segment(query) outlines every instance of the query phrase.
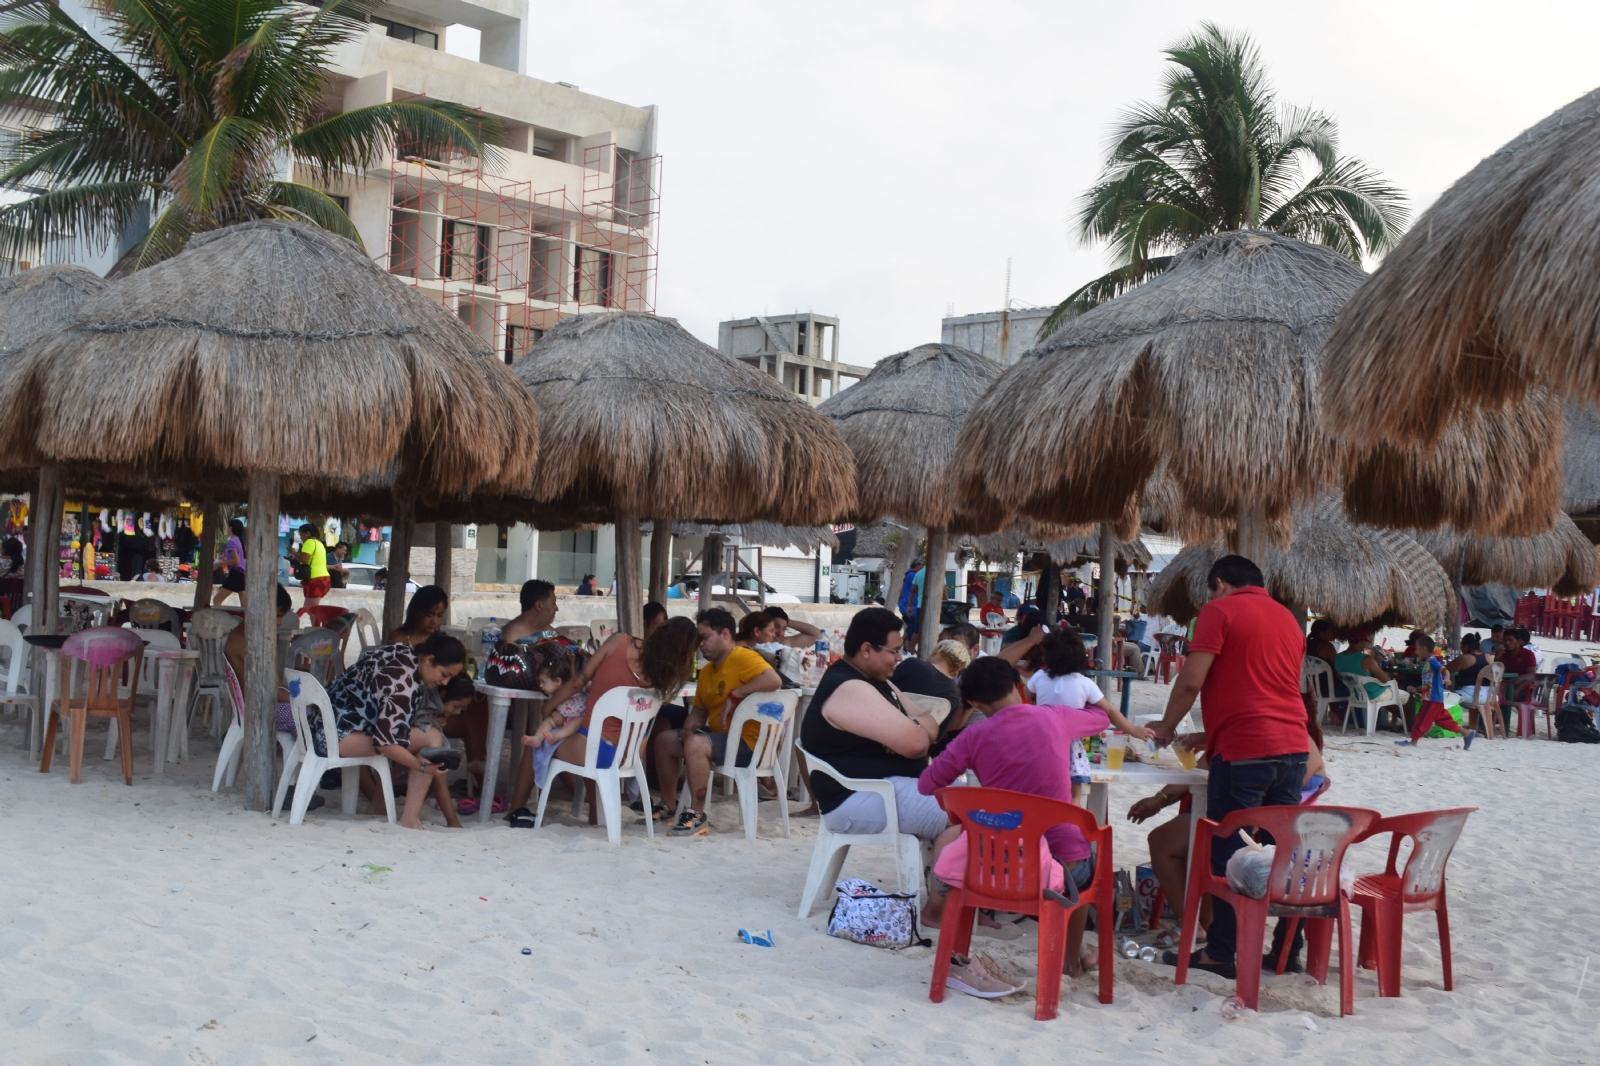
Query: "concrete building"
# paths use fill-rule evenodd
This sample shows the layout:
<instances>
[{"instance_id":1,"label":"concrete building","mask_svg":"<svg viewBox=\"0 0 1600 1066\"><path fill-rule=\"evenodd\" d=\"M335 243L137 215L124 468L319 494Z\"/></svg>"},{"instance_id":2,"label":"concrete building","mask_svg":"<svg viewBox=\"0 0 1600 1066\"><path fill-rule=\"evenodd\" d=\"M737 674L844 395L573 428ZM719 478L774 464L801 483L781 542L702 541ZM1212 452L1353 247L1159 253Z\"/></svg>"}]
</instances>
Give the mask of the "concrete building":
<instances>
[{"instance_id":1,"label":"concrete building","mask_svg":"<svg viewBox=\"0 0 1600 1066\"><path fill-rule=\"evenodd\" d=\"M807 313L727 320L719 324L718 347L723 352L736 357L782 382L786 388L805 398L814 406L867 375L871 368L842 363L839 359L839 319Z\"/></svg>"},{"instance_id":2,"label":"concrete building","mask_svg":"<svg viewBox=\"0 0 1600 1066\"><path fill-rule=\"evenodd\" d=\"M980 353L1006 365L1015 363L1020 354L1037 344L1040 327L1053 311L1054 307L1033 307L943 318L941 324L941 342Z\"/></svg>"}]
</instances>

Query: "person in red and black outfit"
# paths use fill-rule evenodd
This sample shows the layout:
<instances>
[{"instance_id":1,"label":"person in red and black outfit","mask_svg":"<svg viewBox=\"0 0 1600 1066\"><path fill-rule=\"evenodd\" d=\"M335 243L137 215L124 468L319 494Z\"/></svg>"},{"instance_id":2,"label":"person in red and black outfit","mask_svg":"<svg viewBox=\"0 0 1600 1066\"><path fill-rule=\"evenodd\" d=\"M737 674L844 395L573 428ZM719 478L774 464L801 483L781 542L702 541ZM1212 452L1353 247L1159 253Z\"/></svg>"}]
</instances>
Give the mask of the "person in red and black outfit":
<instances>
[{"instance_id":1,"label":"person in red and black outfit","mask_svg":"<svg viewBox=\"0 0 1600 1066\"><path fill-rule=\"evenodd\" d=\"M1265 806L1294 806L1300 802L1309 746L1305 708L1298 689L1306 636L1292 613L1268 595L1259 566L1239 555L1220 558L1207 575L1212 600L1200 611L1186 661L1175 682L1163 720L1151 728L1159 741L1171 741L1178 725L1199 696L1209 765L1207 818L1218 821L1233 811ZM1206 947L1194 952L1189 965L1235 978L1236 913L1228 903L1215 898ZM1211 854L1212 872L1220 877L1230 856L1244 845L1237 837L1214 841ZM1175 966L1177 953L1167 951L1163 961Z\"/></svg>"}]
</instances>

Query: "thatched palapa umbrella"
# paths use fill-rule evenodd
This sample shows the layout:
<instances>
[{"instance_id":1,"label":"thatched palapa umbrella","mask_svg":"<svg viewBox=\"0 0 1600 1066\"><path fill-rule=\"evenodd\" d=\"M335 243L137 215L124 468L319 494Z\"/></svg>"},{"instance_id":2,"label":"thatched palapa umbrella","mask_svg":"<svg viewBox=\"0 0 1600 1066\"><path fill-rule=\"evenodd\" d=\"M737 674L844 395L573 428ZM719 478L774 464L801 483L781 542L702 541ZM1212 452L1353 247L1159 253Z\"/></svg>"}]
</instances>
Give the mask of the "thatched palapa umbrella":
<instances>
[{"instance_id":1,"label":"thatched palapa umbrella","mask_svg":"<svg viewBox=\"0 0 1600 1066\"><path fill-rule=\"evenodd\" d=\"M1280 601L1309 609L1343 626L1385 620L1435 628L1446 625L1455 612L1455 599L1448 576L1417 542L1402 532L1353 525L1344 516L1338 498L1329 496L1295 511L1293 542L1287 550L1269 544L1260 562L1271 594ZM1185 622L1209 599L1206 581L1211 565L1229 550L1223 539L1188 546L1158 574L1149 591L1153 610Z\"/></svg>"},{"instance_id":2,"label":"thatched palapa umbrella","mask_svg":"<svg viewBox=\"0 0 1600 1066\"><path fill-rule=\"evenodd\" d=\"M1070 321L1020 358L973 409L964 437L963 494L976 510L987 497L1001 508L1055 524L1113 523L1129 538L1137 521L1141 491L1161 466L1182 510L1230 523L1237 551L1259 559L1275 526L1283 533L1290 509L1320 492L1339 467L1319 424L1321 346L1337 311L1365 277L1357 265L1332 250L1262 231L1237 231L1203 238L1179 255L1165 273ZM1103 567L1102 599L1109 603L1109 567ZM1016 412L1027 412L1026 432L1017 431ZM1111 611L1100 612L1105 630Z\"/></svg>"},{"instance_id":3,"label":"thatched palapa umbrella","mask_svg":"<svg viewBox=\"0 0 1600 1066\"><path fill-rule=\"evenodd\" d=\"M1545 462L1536 475L1543 484L1561 452L1558 397L1600 404L1600 247L1592 238L1600 223L1600 90L1583 96L1514 138L1459 179L1433 204L1346 307L1328 344L1327 412L1331 430L1352 442L1428 448L1453 424L1477 411L1501 417L1519 403L1543 406L1543 425L1531 430L1528 451ZM1461 525L1480 533L1548 530L1557 504L1546 484L1537 501L1545 510L1537 530L1520 523ZM1554 421L1555 436L1541 431ZM1514 484L1495 488L1512 495Z\"/></svg>"},{"instance_id":4,"label":"thatched palapa umbrella","mask_svg":"<svg viewBox=\"0 0 1600 1066\"><path fill-rule=\"evenodd\" d=\"M396 493L447 496L530 480L537 443L533 402L493 353L453 315L378 267L352 244L320 229L274 220L246 222L194 238L178 256L112 283L79 307L75 325L23 353L16 373L0 387L0 463L59 463L134 489L163 484L248 487L249 510L245 777L247 806L264 810L269 801L275 680L275 585L280 486L286 482L361 479L394 466L402 472Z\"/></svg>"},{"instance_id":5,"label":"thatched palapa umbrella","mask_svg":"<svg viewBox=\"0 0 1600 1066\"><path fill-rule=\"evenodd\" d=\"M855 480L849 451L830 422L773 379L699 341L673 319L638 312L615 311L568 318L546 333L513 370L539 402L544 451L532 492L540 510L559 515L608 515L617 524L619 624L632 633L641 631L641 519L809 525L843 518L856 503ZM653 538L652 590L665 595L667 537ZM712 536L701 580L708 590L721 565L720 539Z\"/></svg>"},{"instance_id":6,"label":"thatched palapa umbrella","mask_svg":"<svg viewBox=\"0 0 1600 1066\"><path fill-rule=\"evenodd\" d=\"M858 498L856 520L867 523L886 516L928 528L928 542L918 649L924 658L931 658L940 624L945 561L951 531L983 533L998 528L993 515L967 515L958 504L956 471L962 424L973 405L1001 373L1001 364L977 353L946 344L927 344L881 359L866 378L820 404L819 410L834 419L855 457Z\"/></svg>"},{"instance_id":7,"label":"thatched palapa umbrella","mask_svg":"<svg viewBox=\"0 0 1600 1066\"><path fill-rule=\"evenodd\" d=\"M1447 527L1413 535L1453 577L1457 589L1499 582L1519 589L1548 588L1562 596L1593 590L1600 582L1600 563L1596 557L1596 548L1566 514L1560 513L1551 532L1529 537L1476 537Z\"/></svg>"},{"instance_id":8,"label":"thatched palapa umbrella","mask_svg":"<svg viewBox=\"0 0 1600 1066\"><path fill-rule=\"evenodd\" d=\"M18 356L30 345L70 325L80 303L104 288L105 281L89 270L73 265L45 265L0 280L0 382L15 376ZM65 494L56 465L45 463L4 471L8 490L30 492L29 545L26 583L34 599L33 631L53 634L58 611L59 568L53 546L58 542Z\"/></svg>"}]
</instances>

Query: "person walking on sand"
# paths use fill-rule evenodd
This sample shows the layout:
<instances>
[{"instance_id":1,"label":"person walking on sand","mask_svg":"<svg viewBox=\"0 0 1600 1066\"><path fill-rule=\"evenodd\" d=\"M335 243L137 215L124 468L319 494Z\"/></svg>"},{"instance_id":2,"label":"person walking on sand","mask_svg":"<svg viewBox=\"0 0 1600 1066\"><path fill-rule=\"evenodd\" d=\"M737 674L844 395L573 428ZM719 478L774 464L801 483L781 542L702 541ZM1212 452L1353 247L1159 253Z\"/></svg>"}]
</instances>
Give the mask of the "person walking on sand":
<instances>
[{"instance_id":1,"label":"person walking on sand","mask_svg":"<svg viewBox=\"0 0 1600 1066\"><path fill-rule=\"evenodd\" d=\"M229 533L220 562L224 575L214 596L212 606L221 606L231 594L237 594L241 606L247 606L246 583L246 557L242 541L245 534L245 524L235 517L228 522Z\"/></svg>"},{"instance_id":2,"label":"person walking on sand","mask_svg":"<svg viewBox=\"0 0 1600 1066\"><path fill-rule=\"evenodd\" d=\"M1304 633L1292 612L1268 596L1259 566L1240 555L1219 558L1207 575L1211 599L1200 612L1186 661L1175 681L1163 720L1150 728L1157 741L1169 742L1199 696L1209 763L1207 817L1218 822L1233 811L1264 806L1294 806L1300 802L1309 749L1305 707L1300 695L1300 673L1304 650ZM1231 978L1236 978L1237 915L1230 904L1215 898L1206 947L1192 954L1190 965ZM1211 856L1212 874L1223 876L1228 859L1244 844L1237 837L1213 842ZM1166 952L1162 959L1171 966L1178 962L1177 952ZM1249 959L1245 965L1260 965L1260 960Z\"/></svg>"}]
</instances>

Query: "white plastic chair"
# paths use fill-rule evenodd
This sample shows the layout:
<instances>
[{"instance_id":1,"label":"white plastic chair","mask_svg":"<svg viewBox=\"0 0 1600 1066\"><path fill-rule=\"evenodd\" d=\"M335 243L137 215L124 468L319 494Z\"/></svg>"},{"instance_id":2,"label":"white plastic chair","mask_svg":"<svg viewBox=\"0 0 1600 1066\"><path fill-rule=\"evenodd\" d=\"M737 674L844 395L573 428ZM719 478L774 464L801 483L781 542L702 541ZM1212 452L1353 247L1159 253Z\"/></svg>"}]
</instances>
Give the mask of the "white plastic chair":
<instances>
[{"instance_id":1,"label":"white plastic chair","mask_svg":"<svg viewBox=\"0 0 1600 1066\"><path fill-rule=\"evenodd\" d=\"M27 730L30 762L37 762L38 738L42 723L38 696L26 692L25 683L30 647L24 640L22 631L12 621L0 620L0 654L6 656L3 669L0 673L0 703L11 703L19 708L19 718L24 708L28 714L25 720Z\"/></svg>"},{"instance_id":2,"label":"white plastic chair","mask_svg":"<svg viewBox=\"0 0 1600 1066\"><path fill-rule=\"evenodd\" d=\"M1326 721L1333 703L1342 702L1345 698L1336 695L1335 673L1332 666L1324 659L1314 656L1305 656L1302 663L1301 682L1301 692L1313 694L1316 705L1316 720L1320 724Z\"/></svg>"},{"instance_id":3,"label":"white plastic chair","mask_svg":"<svg viewBox=\"0 0 1600 1066\"><path fill-rule=\"evenodd\" d=\"M143 598L133 602L129 610L129 619L133 628L144 630L159 630L165 625L166 631L176 635L182 632L180 615L173 607L162 601L151 598Z\"/></svg>"},{"instance_id":4,"label":"white plastic chair","mask_svg":"<svg viewBox=\"0 0 1600 1066\"><path fill-rule=\"evenodd\" d=\"M380 624L371 611L365 608L358 608L354 613L356 617L355 632L361 644L361 653L381 645L382 632Z\"/></svg>"},{"instance_id":5,"label":"white plastic chair","mask_svg":"<svg viewBox=\"0 0 1600 1066\"><path fill-rule=\"evenodd\" d=\"M31 625L32 604L25 604L14 611L9 621L25 634Z\"/></svg>"},{"instance_id":6,"label":"white plastic chair","mask_svg":"<svg viewBox=\"0 0 1600 1066\"><path fill-rule=\"evenodd\" d=\"M338 635L330 629L318 627L303 630L297 633L289 643L287 664L290 669L308 671L326 688L340 672L338 658L342 649Z\"/></svg>"},{"instance_id":7,"label":"white plastic chair","mask_svg":"<svg viewBox=\"0 0 1600 1066\"><path fill-rule=\"evenodd\" d=\"M1374 677L1342 672L1341 676L1350 694L1345 699L1345 710L1341 724L1341 735L1345 735L1349 719L1355 709L1362 709L1367 737L1375 735L1378 715L1382 708L1390 706L1401 707L1404 698L1399 689L1398 681L1392 678L1384 685L1383 690L1376 696L1369 696L1365 687L1367 683L1378 683Z\"/></svg>"},{"instance_id":8,"label":"white plastic chair","mask_svg":"<svg viewBox=\"0 0 1600 1066\"><path fill-rule=\"evenodd\" d=\"M649 796L646 772L641 753L660 708L659 698L648 689L619 687L608 691L591 710L589 733L590 742L585 747L585 761L581 766L555 757L550 763L548 784L557 773L569 773L594 783L604 817L609 841L613 844L621 843L621 777L626 774L635 778L642 796ZM620 721L621 731L610 768L599 768L597 762L605 723L610 720ZM541 790L536 813L536 828L541 826L551 789L547 787ZM653 839L653 820L646 818L647 836ZM580 789L574 805L581 804L582 797Z\"/></svg>"},{"instance_id":9,"label":"white plastic chair","mask_svg":"<svg viewBox=\"0 0 1600 1066\"><path fill-rule=\"evenodd\" d=\"M798 913L801 919L809 917L819 901L832 893L850 848L860 846L878 846L894 848L899 892L917 895L917 912L920 916L924 901L923 870L921 842L916 836L899 833L894 787L889 781L880 779L853 779L843 775L826 762L799 746L811 772L820 772L852 791L873 793L881 796L886 814L886 826L881 832L869 834L844 834L831 832L821 818L817 824L817 838Z\"/></svg>"},{"instance_id":10,"label":"white plastic chair","mask_svg":"<svg viewBox=\"0 0 1600 1066\"><path fill-rule=\"evenodd\" d=\"M388 758L380 754L364 757L345 757L337 754L338 735L336 718L325 690L311 674L302 671L284 670L285 683L290 693L297 738L285 755L285 763L276 792L272 814L277 815L281 809L293 770L298 764L299 772L295 784L295 797L289 820L291 825L302 824L311 799L323 774L330 769L342 769L342 809L346 815L356 814L360 767L372 767L379 777L385 800L388 821L392 824L398 819ZM330 752L327 756L316 755L309 742L308 713L311 706L322 716L324 738Z\"/></svg>"},{"instance_id":11,"label":"white plastic chair","mask_svg":"<svg viewBox=\"0 0 1600 1066\"><path fill-rule=\"evenodd\" d=\"M740 702L731 719L723 766L712 766L713 784L717 775L723 775L737 790L746 838L751 841L757 837L759 800L759 778L771 779L779 795L778 809L785 840L790 836L786 784L785 737L793 726L800 693L798 689L754 693ZM759 727L748 766L737 765L744 725L755 722ZM674 820L689 804L692 798L685 774ZM943 706L948 714L948 701L937 700Z\"/></svg>"},{"instance_id":12,"label":"white plastic chair","mask_svg":"<svg viewBox=\"0 0 1600 1066\"><path fill-rule=\"evenodd\" d=\"M301 616L292 611L284 615L280 620L278 626L279 632L286 632L300 630L302 622Z\"/></svg>"},{"instance_id":13,"label":"white plastic chair","mask_svg":"<svg viewBox=\"0 0 1600 1066\"><path fill-rule=\"evenodd\" d=\"M158 696L159 662L152 657L141 657L141 668L136 681L124 676L119 684L119 698L126 699L131 694L135 701L135 709L142 702L151 708L151 740L152 752L156 741L154 724L154 705ZM181 650L181 640L166 630L139 628L130 625L123 627L137 633L147 650ZM117 756L119 729L118 720L112 719L109 723L106 746L103 759L109 761Z\"/></svg>"},{"instance_id":14,"label":"white plastic chair","mask_svg":"<svg viewBox=\"0 0 1600 1066\"><path fill-rule=\"evenodd\" d=\"M233 629L243 623L240 618L228 612L207 608L195 612L191 620L189 636L191 644L200 654L194 686L195 707L199 706L202 699L209 701L207 707L210 718L212 735L220 734L227 686L224 670L225 665L224 646L227 638Z\"/></svg>"},{"instance_id":15,"label":"white plastic chair","mask_svg":"<svg viewBox=\"0 0 1600 1066\"><path fill-rule=\"evenodd\" d=\"M579 624L555 626L556 633L582 648L592 650L595 645L595 636L590 626Z\"/></svg>"},{"instance_id":16,"label":"white plastic chair","mask_svg":"<svg viewBox=\"0 0 1600 1066\"><path fill-rule=\"evenodd\" d=\"M602 644L618 631L620 627L617 618L591 620L590 627L593 638L597 645Z\"/></svg>"},{"instance_id":17,"label":"white plastic chair","mask_svg":"<svg viewBox=\"0 0 1600 1066\"><path fill-rule=\"evenodd\" d=\"M211 791L216 792L224 784L231 788L235 781L242 753L243 729L242 723L243 703L242 691L229 663L224 659L222 664L226 697L225 705L232 712L229 716L230 724L222 742L214 773ZM293 734L277 731L275 735L280 749L280 753L287 765L291 753L298 740Z\"/></svg>"}]
</instances>

